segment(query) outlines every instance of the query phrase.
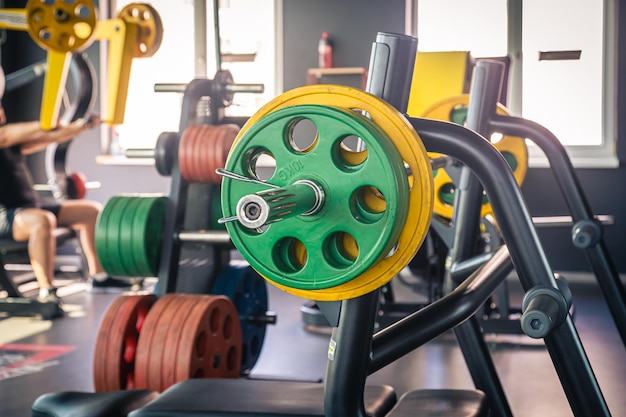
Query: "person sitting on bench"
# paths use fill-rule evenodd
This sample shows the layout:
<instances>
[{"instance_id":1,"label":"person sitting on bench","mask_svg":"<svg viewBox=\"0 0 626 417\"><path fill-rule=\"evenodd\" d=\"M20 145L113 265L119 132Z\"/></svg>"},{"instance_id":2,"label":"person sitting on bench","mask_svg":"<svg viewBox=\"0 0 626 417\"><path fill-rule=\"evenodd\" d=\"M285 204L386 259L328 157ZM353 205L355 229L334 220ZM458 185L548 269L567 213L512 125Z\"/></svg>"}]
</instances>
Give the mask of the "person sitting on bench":
<instances>
[{"instance_id":1,"label":"person sitting on bench","mask_svg":"<svg viewBox=\"0 0 626 417\"><path fill-rule=\"evenodd\" d=\"M87 120L79 120L50 131L42 130L38 121L7 124L4 109L0 103L0 238L12 238L16 241L28 241L28 252L33 271L39 285L39 299L43 301L59 301L53 283L54 273L54 258L56 250L56 241L52 231L58 226L70 227L78 231L83 252L87 261L92 287L131 287L130 282L108 277L102 268L95 250L95 224L102 207L99 203L85 200L71 200L60 202L55 206L41 207L33 182L32 176L26 164L25 155L39 151L51 144L67 142L83 132L98 125L100 121L99 117L91 117ZM0 68L0 101L4 93L4 76Z\"/></svg>"}]
</instances>

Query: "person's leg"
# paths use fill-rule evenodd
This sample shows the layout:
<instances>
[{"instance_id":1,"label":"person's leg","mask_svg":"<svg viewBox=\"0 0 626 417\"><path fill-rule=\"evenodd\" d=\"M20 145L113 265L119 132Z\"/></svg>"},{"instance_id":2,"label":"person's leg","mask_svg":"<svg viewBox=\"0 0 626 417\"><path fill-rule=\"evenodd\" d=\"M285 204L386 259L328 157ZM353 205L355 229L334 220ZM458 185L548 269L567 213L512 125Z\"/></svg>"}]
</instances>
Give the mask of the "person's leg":
<instances>
[{"instance_id":1,"label":"person's leg","mask_svg":"<svg viewBox=\"0 0 626 417\"><path fill-rule=\"evenodd\" d=\"M79 231L81 246L88 264L89 273L92 277L103 273L102 267L98 259L95 247L95 230L97 218L101 210L101 205L96 202L84 200L68 200L61 204L58 215L58 224L61 226L70 227Z\"/></svg>"},{"instance_id":2,"label":"person's leg","mask_svg":"<svg viewBox=\"0 0 626 417\"><path fill-rule=\"evenodd\" d=\"M56 249L56 241L53 235L53 231L56 227L56 217L51 213L44 210L33 208L25 208L16 213L13 223L12 228L13 239L17 241L28 241L28 252L33 271L40 287L46 293L53 288L54 266L54 257Z\"/></svg>"},{"instance_id":3,"label":"person's leg","mask_svg":"<svg viewBox=\"0 0 626 417\"><path fill-rule=\"evenodd\" d=\"M95 233L97 218L102 208L100 204L96 202L85 200L69 200L61 203L57 217L60 226L70 227L78 231L80 237L81 245L87 261L92 286L100 288L128 288L134 285L131 281L117 279L108 276L104 271L99 261L95 247Z\"/></svg>"}]
</instances>

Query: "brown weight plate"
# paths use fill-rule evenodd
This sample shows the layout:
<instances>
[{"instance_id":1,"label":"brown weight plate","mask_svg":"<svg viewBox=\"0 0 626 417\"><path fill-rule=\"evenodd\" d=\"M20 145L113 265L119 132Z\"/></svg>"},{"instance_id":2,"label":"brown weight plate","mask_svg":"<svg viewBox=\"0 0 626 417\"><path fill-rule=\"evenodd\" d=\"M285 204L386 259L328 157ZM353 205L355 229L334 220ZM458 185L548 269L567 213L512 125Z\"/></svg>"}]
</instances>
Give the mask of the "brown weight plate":
<instances>
[{"instance_id":1,"label":"brown weight plate","mask_svg":"<svg viewBox=\"0 0 626 417\"><path fill-rule=\"evenodd\" d=\"M219 184L222 178L214 172L218 168L223 168L230 149L238 133L239 129L237 125L230 124L228 125L203 125L191 126L185 129L181 138L179 150L179 163L181 174L186 181L207 184Z\"/></svg>"},{"instance_id":2,"label":"brown weight plate","mask_svg":"<svg viewBox=\"0 0 626 417\"><path fill-rule=\"evenodd\" d=\"M167 388L164 383L163 376L167 367L171 365L166 359L165 353L168 348L168 338L171 333L179 332L179 328L187 313L186 309L189 308L186 305L188 296L184 294L170 294L169 296L174 298L160 316L156 332L153 337L151 346L149 347L150 353L150 357L147 370L148 378L148 387L146 388L161 392Z\"/></svg>"},{"instance_id":3,"label":"brown weight plate","mask_svg":"<svg viewBox=\"0 0 626 417\"><path fill-rule=\"evenodd\" d=\"M209 178L210 182L214 184L218 184L220 180L220 176L214 171L218 168L223 168L222 154L224 152L222 151L224 144L226 130L221 126L215 130L214 136L211 141L207 141L206 145L210 150L211 157L208 167L207 177Z\"/></svg>"},{"instance_id":4,"label":"brown weight plate","mask_svg":"<svg viewBox=\"0 0 626 417\"><path fill-rule=\"evenodd\" d=\"M192 181L192 174L191 176L193 157L193 140L197 133L196 126L188 126L183 132L179 141L178 158L179 167L181 175L186 181Z\"/></svg>"},{"instance_id":5,"label":"brown weight plate","mask_svg":"<svg viewBox=\"0 0 626 417\"><path fill-rule=\"evenodd\" d=\"M171 294L175 298L167 307L160 316L156 331L150 347L150 360L148 363L148 388L159 392L164 391L167 387L164 380L164 371L170 365L166 359L165 352L169 350L168 344L172 342L169 339L170 334L179 332L182 323L189 307L187 306L188 296L184 294Z\"/></svg>"},{"instance_id":6,"label":"brown weight plate","mask_svg":"<svg viewBox=\"0 0 626 417\"><path fill-rule=\"evenodd\" d=\"M193 126L194 130L193 140L190 143L191 154L189 159L190 163L190 181L198 183L203 183L202 173L203 157L201 144L204 127L204 125Z\"/></svg>"},{"instance_id":7,"label":"brown weight plate","mask_svg":"<svg viewBox=\"0 0 626 417\"><path fill-rule=\"evenodd\" d=\"M154 371L154 380L161 381L157 389L156 383L153 389L163 391L178 381L176 379L176 374L178 351L181 340L186 337L184 331L185 325L193 309L196 302L196 297L191 295L181 295L180 303L174 312L172 307L168 310L172 311L172 315L168 317L169 331L164 335L163 346L161 353L161 364L156 368L151 369L151 375Z\"/></svg>"},{"instance_id":8,"label":"brown weight plate","mask_svg":"<svg viewBox=\"0 0 626 417\"><path fill-rule=\"evenodd\" d=\"M198 139L196 143L196 170L198 181L203 184L211 183L211 161L213 156L212 154L211 145L215 140L215 135L218 127L206 125L202 125L198 130Z\"/></svg>"},{"instance_id":9,"label":"brown weight plate","mask_svg":"<svg viewBox=\"0 0 626 417\"><path fill-rule=\"evenodd\" d=\"M230 125L223 125L229 127L228 133L223 150L223 165L219 168L225 168L225 163L231 148L240 130L239 126L232 124Z\"/></svg>"},{"instance_id":10,"label":"brown weight plate","mask_svg":"<svg viewBox=\"0 0 626 417\"><path fill-rule=\"evenodd\" d=\"M137 347L137 353L135 363L135 387L139 389L147 389L151 383L149 374L150 364L153 354L152 347L156 342L157 334L161 331L160 326L161 317L167 315L169 305L177 298L178 294L167 294L157 300L147 316L140 334Z\"/></svg>"},{"instance_id":11,"label":"brown weight plate","mask_svg":"<svg viewBox=\"0 0 626 417\"><path fill-rule=\"evenodd\" d=\"M110 303L101 320L97 334L94 353L93 372L95 390L98 392L106 391L106 376L108 368L107 364L108 336L111 332L111 328L117 316L117 313L125 301L125 297L117 297Z\"/></svg>"},{"instance_id":12,"label":"brown weight plate","mask_svg":"<svg viewBox=\"0 0 626 417\"><path fill-rule=\"evenodd\" d=\"M182 338L178 340L179 345L176 357L176 382L191 378L235 378L239 376L240 372L242 348L242 339L241 328L237 311L233 303L226 296L215 296L204 295L194 297L194 307L188 319L186 320Z\"/></svg>"},{"instance_id":13,"label":"brown weight plate","mask_svg":"<svg viewBox=\"0 0 626 417\"><path fill-rule=\"evenodd\" d=\"M154 295L118 296L108 308L103 318L97 335L93 370L95 391L100 392L133 389L135 385L134 378L134 369L139 335L140 335L148 313L155 300Z\"/></svg>"}]
</instances>

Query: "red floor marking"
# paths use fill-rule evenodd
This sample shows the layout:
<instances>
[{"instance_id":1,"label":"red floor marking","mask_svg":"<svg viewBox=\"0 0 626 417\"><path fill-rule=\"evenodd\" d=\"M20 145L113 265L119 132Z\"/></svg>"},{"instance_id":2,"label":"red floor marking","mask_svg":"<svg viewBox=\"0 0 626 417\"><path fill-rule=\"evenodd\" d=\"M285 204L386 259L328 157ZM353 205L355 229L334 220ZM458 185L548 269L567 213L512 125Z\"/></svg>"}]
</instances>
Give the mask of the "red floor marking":
<instances>
[{"instance_id":1,"label":"red floor marking","mask_svg":"<svg viewBox=\"0 0 626 417\"><path fill-rule=\"evenodd\" d=\"M59 345L43 345L21 344L0 344L0 380L33 373L38 372L49 366L55 365L59 362L51 360L62 355L75 349L75 346Z\"/></svg>"}]
</instances>

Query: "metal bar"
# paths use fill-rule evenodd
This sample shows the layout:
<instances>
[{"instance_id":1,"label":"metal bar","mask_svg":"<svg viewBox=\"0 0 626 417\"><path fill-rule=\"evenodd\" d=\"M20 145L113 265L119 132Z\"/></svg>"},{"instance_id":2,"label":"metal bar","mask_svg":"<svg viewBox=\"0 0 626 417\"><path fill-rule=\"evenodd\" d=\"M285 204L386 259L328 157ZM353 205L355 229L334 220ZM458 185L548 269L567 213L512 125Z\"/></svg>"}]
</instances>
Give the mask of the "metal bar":
<instances>
[{"instance_id":1,"label":"metal bar","mask_svg":"<svg viewBox=\"0 0 626 417\"><path fill-rule=\"evenodd\" d=\"M582 221L591 220L595 218L576 175L575 171L564 147L548 129L534 122L514 117L505 117L494 115L491 124L494 130L507 134L528 138L537 144L545 153L549 161L553 173L572 216L574 223ZM626 291L620 279L617 269L610 256L604 240L600 238L596 244L589 247L584 250L594 272L598 283L603 293L623 343L626 345Z\"/></svg>"},{"instance_id":2,"label":"metal bar","mask_svg":"<svg viewBox=\"0 0 626 417\"><path fill-rule=\"evenodd\" d=\"M207 13L206 0L194 0L193 6L194 16L194 78L206 78L208 73L207 68Z\"/></svg>"},{"instance_id":3,"label":"metal bar","mask_svg":"<svg viewBox=\"0 0 626 417\"><path fill-rule=\"evenodd\" d=\"M503 246L496 252L492 258L460 285L455 288L452 292L375 334L372 343L372 359L368 374L372 374L468 319L476 313L497 287L506 277L510 270L509 254L507 247Z\"/></svg>"},{"instance_id":4,"label":"metal bar","mask_svg":"<svg viewBox=\"0 0 626 417\"><path fill-rule=\"evenodd\" d=\"M324 403L326 417L365 417L363 393L370 359L372 334L378 309L379 290L355 299L342 301L339 326L333 330L333 337L329 351L329 361L327 369ZM372 49L367 91L379 96L402 111L406 111L412 76L412 71L407 71L407 68L413 68L417 49L417 39L409 36L379 33ZM331 359L331 351L335 353Z\"/></svg>"},{"instance_id":5,"label":"metal bar","mask_svg":"<svg viewBox=\"0 0 626 417\"><path fill-rule=\"evenodd\" d=\"M373 45L369 66L366 91L383 99L402 112L406 112L407 108L412 79L412 71L407 69L413 69L417 51L417 39L409 36L387 33L378 33L376 41Z\"/></svg>"},{"instance_id":6,"label":"metal bar","mask_svg":"<svg viewBox=\"0 0 626 417\"><path fill-rule=\"evenodd\" d=\"M155 83L153 89L154 87L154 92L179 93L183 93L186 89L188 83Z\"/></svg>"},{"instance_id":7,"label":"metal bar","mask_svg":"<svg viewBox=\"0 0 626 417\"><path fill-rule=\"evenodd\" d=\"M495 367L492 360L483 363L482 358L492 358L485 341L477 318L474 314L469 320L454 328L455 335L458 341L459 345L463 347L462 352L473 380L477 388L485 393L490 404L491 414L499 416L511 416L513 415Z\"/></svg>"},{"instance_id":8,"label":"metal bar","mask_svg":"<svg viewBox=\"0 0 626 417\"><path fill-rule=\"evenodd\" d=\"M264 93L264 84L226 84L224 87L225 90L232 93Z\"/></svg>"},{"instance_id":9,"label":"metal bar","mask_svg":"<svg viewBox=\"0 0 626 417\"><path fill-rule=\"evenodd\" d=\"M178 164L178 146L174 146L172 160L175 161L172 167L169 197L166 206L166 214L163 229L164 236L175 236L177 231L182 228L184 221L190 184L182 178ZM173 238L162 239L161 256L158 270L159 284L156 291L159 297L175 291L177 285L179 260L181 253L181 241ZM194 122L198 102L210 89L211 80L201 79L194 79L187 85L183 98L179 130L180 137L187 126Z\"/></svg>"},{"instance_id":10,"label":"metal bar","mask_svg":"<svg viewBox=\"0 0 626 417\"><path fill-rule=\"evenodd\" d=\"M433 120L410 118L411 123L418 133L429 151L443 153L462 161L478 176L488 193L495 216L501 226L501 230L524 289L528 290L536 285L547 285L557 287L552 270L542 249L528 210L509 166L500 153L482 137L458 125ZM601 394L576 331L569 317L545 339L550 348L554 363L573 410L576 414L582 410L590 409L594 411L583 415L606 416L610 415L604 399ZM562 339L557 343L551 341L557 337ZM576 384L571 383L572 378L578 380Z\"/></svg>"},{"instance_id":11,"label":"metal bar","mask_svg":"<svg viewBox=\"0 0 626 417\"><path fill-rule=\"evenodd\" d=\"M18 70L6 75L5 80L5 91L8 92L31 82L38 78L46 72L47 66L47 62L44 60Z\"/></svg>"},{"instance_id":12,"label":"metal bar","mask_svg":"<svg viewBox=\"0 0 626 417\"><path fill-rule=\"evenodd\" d=\"M9 297L22 297L23 295L19 290L15 284L11 279L9 275L4 266L4 262L0 256L0 288L6 291Z\"/></svg>"},{"instance_id":13,"label":"metal bar","mask_svg":"<svg viewBox=\"0 0 626 417\"><path fill-rule=\"evenodd\" d=\"M461 176L456 188L453 218L454 240L449 254L450 266L472 259L476 254L477 243L480 238L480 223L483 198L483 185L465 164L461 169ZM511 411L500 380L497 374L490 354L476 318L474 318L455 329L459 345L476 388L484 391L493 405L493 411L502 416L512 416ZM505 64L493 61L492 65L478 65L474 68L468 106L466 123L467 127L484 136L489 136L489 117L496 107L501 88ZM448 292L459 283L452 276L452 268L447 267L444 277Z\"/></svg>"},{"instance_id":14,"label":"metal bar","mask_svg":"<svg viewBox=\"0 0 626 417\"><path fill-rule=\"evenodd\" d=\"M566 150L555 135L544 127L535 122L518 117L497 115L493 113L490 123L492 131L496 131L506 135L528 138L541 148L548 160L552 171L561 189L564 198L575 222L585 219L593 219L592 211L586 199Z\"/></svg>"},{"instance_id":15,"label":"metal bar","mask_svg":"<svg viewBox=\"0 0 626 417\"><path fill-rule=\"evenodd\" d=\"M467 278L485 263L494 256L494 252L490 252L488 253L480 254L467 259L456 263L452 263L449 268L450 277L453 282L455 286Z\"/></svg>"},{"instance_id":16,"label":"metal bar","mask_svg":"<svg viewBox=\"0 0 626 417\"><path fill-rule=\"evenodd\" d=\"M130 148L125 150L125 156L128 158L154 158L155 156L155 149L146 149L134 148Z\"/></svg>"},{"instance_id":17,"label":"metal bar","mask_svg":"<svg viewBox=\"0 0 626 417\"><path fill-rule=\"evenodd\" d=\"M575 225L572 216L542 216L540 217L533 217L532 219L535 227L548 227L571 226ZM615 220L614 216L610 215L595 215L594 219L601 224L609 226L615 224Z\"/></svg>"},{"instance_id":18,"label":"metal bar","mask_svg":"<svg viewBox=\"0 0 626 417\"><path fill-rule=\"evenodd\" d=\"M343 300L339 320L339 326L333 329L328 352L329 363L326 375L326 381L324 401L324 408L326 417L366 417L363 396L370 357L370 348L375 320L378 309L379 289L356 299Z\"/></svg>"},{"instance_id":19,"label":"metal bar","mask_svg":"<svg viewBox=\"0 0 626 417\"><path fill-rule=\"evenodd\" d=\"M264 84L226 84L221 87L228 92L235 93L264 93ZM172 93L182 93L186 90L187 84L185 83L156 83L153 88L155 92Z\"/></svg>"},{"instance_id":20,"label":"metal bar","mask_svg":"<svg viewBox=\"0 0 626 417\"><path fill-rule=\"evenodd\" d=\"M220 32L219 13L219 0L213 0L213 11L214 33L215 59L216 61L216 72L221 70L222 68L221 40Z\"/></svg>"},{"instance_id":21,"label":"metal bar","mask_svg":"<svg viewBox=\"0 0 626 417\"><path fill-rule=\"evenodd\" d=\"M231 243L230 235L225 231L204 230L198 231L183 230L177 234L177 239L182 242L201 242L205 243L226 244Z\"/></svg>"}]
</instances>

